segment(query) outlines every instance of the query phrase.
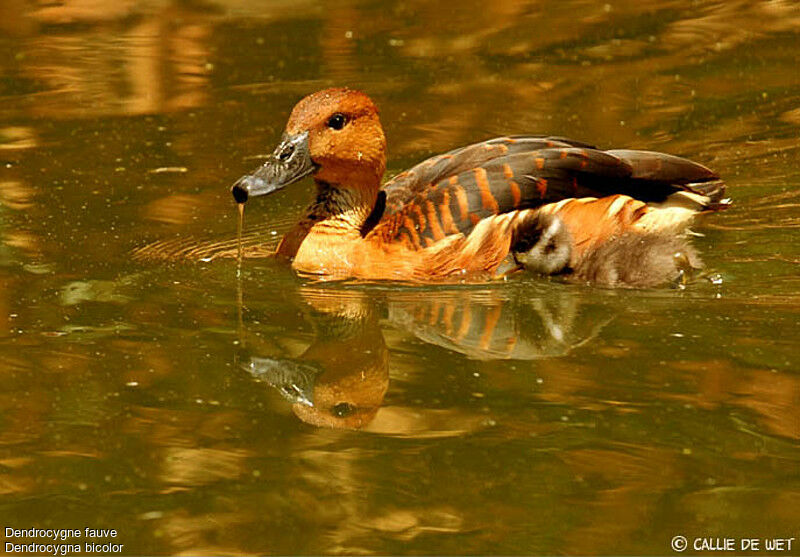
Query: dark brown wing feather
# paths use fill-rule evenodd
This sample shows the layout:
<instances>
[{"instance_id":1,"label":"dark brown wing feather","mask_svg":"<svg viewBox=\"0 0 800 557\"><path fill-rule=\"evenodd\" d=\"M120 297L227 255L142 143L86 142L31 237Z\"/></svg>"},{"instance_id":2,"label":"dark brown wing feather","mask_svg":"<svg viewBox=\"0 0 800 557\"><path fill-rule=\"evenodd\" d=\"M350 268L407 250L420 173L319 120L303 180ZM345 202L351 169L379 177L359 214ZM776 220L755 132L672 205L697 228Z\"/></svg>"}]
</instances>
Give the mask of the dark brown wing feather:
<instances>
[{"instance_id":1,"label":"dark brown wing feather","mask_svg":"<svg viewBox=\"0 0 800 557\"><path fill-rule=\"evenodd\" d=\"M429 186L445 178L480 166L494 159L514 154L548 148L571 147L593 148L591 145L556 136L510 136L497 138L455 149L443 154L432 157L395 176L384 185L383 189L387 194L387 213L395 213Z\"/></svg>"},{"instance_id":2,"label":"dark brown wing feather","mask_svg":"<svg viewBox=\"0 0 800 557\"><path fill-rule=\"evenodd\" d=\"M573 197L600 197L616 194L624 194L646 202L665 202L670 195L683 191L697 194L708 199L709 209L722 200L724 185L715 173L703 166L682 158L655 152L626 150L602 151L566 139L547 137L500 138L469 146L426 160L386 184L386 209L382 219L372 231L387 241L404 240L417 247L425 247L452 233L468 234L481 218L518 209L533 208Z\"/></svg>"}]
</instances>

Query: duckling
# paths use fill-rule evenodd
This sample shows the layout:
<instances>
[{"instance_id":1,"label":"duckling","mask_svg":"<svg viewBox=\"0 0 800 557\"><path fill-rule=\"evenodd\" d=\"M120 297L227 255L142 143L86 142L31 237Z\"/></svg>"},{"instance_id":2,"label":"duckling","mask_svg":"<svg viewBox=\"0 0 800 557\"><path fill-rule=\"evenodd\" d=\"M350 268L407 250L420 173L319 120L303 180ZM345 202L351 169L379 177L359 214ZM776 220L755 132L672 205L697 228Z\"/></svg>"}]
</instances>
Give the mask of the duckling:
<instances>
[{"instance_id":1,"label":"duckling","mask_svg":"<svg viewBox=\"0 0 800 557\"><path fill-rule=\"evenodd\" d=\"M561 219L554 215L543 214L536 212L530 216L531 221L528 227L518 227L511 243L511 250L515 261L527 271L544 275L554 275L563 272L568 269L572 252L572 237Z\"/></svg>"},{"instance_id":2,"label":"duckling","mask_svg":"<svg viewBox=\"0 0 800 557\"><path fill-rule=\"evenodd\" d=\"M627 232L620 236L608 239L594 250L588 251L582 259L572 261L572 237L564 224L557 216L537 213L533 218L530 227L522 237L512 239L512 251L514 259L518 266L529 272L544 275L558 275L573 282L587 282L605 286L622 286L646 288L672 283L683 286L702 265L695 249L687 242L685 237L656 233Z\"/></svg>"},{"instance_id":3,"label":"duckling","mask_svg":"<svg viewBox=\"0 0 800 557\"><path fill-rule=\"evenodd\" d=\"M610 286L624 286L646 288L654 287L668 283L684 286L703 265L695 249L682 237L654 233L640 234L630 232L606 242L588 255L572 275L578 280Z\"/></svg>"}]
</instances>

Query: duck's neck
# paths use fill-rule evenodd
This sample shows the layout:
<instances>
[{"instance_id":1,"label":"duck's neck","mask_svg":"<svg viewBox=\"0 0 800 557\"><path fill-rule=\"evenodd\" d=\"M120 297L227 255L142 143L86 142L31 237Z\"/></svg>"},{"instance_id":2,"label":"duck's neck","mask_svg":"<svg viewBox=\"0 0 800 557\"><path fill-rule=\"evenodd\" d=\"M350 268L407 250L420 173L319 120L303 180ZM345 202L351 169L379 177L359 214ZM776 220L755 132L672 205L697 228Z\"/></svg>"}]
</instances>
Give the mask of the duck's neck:
<instances>
[{"instance_id":1,"label":"duck's neck","mask_svg":"<svg viewBox=\"0 0 800 557\"><path fill-rule=\"evenodd\" d=\"M323 229L327 232L343 236L361 236L365 225L373 212L378 198L378 187L362 188L344 187L317 180L317 197L309 208L308 217L315 222L314 228L318 230Z\"/></svg>"}]
</instances>

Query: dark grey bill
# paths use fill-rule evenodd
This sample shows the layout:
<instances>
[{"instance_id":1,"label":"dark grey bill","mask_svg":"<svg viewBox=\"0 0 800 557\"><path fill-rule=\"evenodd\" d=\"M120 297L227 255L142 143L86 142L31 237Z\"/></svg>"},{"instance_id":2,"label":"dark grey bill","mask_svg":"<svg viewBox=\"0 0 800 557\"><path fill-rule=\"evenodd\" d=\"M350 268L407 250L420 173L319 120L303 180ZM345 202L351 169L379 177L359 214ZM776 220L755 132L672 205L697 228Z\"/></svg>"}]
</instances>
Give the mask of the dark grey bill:
<instances>
[{"instance_id":1,"label":"dark grey bill","mask_svg":"<svg viewBox=\"0 0 800 557\"><path fill-rule=\"evenodd\" d=\"M323 371L311 363L287 359L260 358L256 356L242 359L239 366L251 374L258 380L266 382L278 390L282 396L292 403L299 403L310 407L314 407L313 400L315 377Z\"/></svg>"},{"instance_id":2,"label":"dark grey bill","mask_svg":"<svg viewBox=\"0 0 800 557\"><path fill-rule=\"evenodd\" d=\"M308 132L295 135L284 134L280 143L264 164L254 172L239 179L232 187L231 192L237 203L244 203L251 197L270 194L307 176L316 170L316 166L310 156L308 141Z\"/></svg>"}]
</instances>

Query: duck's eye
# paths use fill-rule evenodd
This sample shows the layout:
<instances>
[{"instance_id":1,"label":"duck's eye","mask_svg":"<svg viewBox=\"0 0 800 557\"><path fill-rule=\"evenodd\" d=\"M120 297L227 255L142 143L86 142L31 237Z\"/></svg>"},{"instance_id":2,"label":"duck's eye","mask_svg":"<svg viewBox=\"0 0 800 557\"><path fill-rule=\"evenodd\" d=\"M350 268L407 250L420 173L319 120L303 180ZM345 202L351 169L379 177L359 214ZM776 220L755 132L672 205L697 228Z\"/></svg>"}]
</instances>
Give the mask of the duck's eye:
<instances>
[{"instance_id":1,"label":"duck's eye","mask_svg":"<svg viewBox=\"0 0 800 557\"><path fill-rule=\"evenodd\" d=\"M352 413L354 409L353 406L345 402L335 404L332 409L334 415L341 418L346 417Z\"/></svg>"},{"instance_id":2,"label":"duck's eye","mask_svg":"<svg viewBox=\"0 0 800 557\"><path fill-rule=\"evenodd\" d=\"M340 113L336 113L330 117L327 122L327 126L332 129L337 130L341 130L345 126L347 122L347 118L344 114Z\"/></svg>"}]
</instances>

